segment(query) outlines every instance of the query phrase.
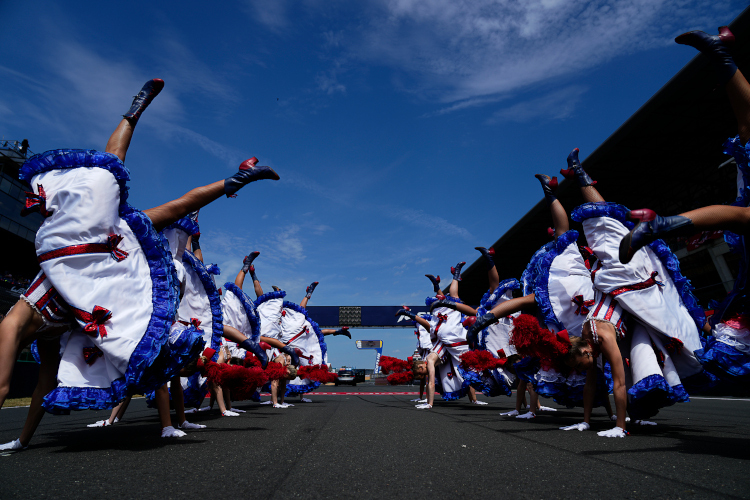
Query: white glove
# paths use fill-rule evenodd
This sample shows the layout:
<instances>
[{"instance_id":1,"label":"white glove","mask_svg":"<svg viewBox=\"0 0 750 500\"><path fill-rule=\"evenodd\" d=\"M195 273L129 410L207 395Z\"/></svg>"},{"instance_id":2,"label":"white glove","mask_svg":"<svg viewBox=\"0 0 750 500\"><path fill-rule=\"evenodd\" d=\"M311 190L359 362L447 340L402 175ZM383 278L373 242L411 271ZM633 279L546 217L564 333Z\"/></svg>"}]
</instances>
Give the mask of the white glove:
<instances>
[{"instance_id":1,"label":"white glove","mask_svg":"<svg viewBox=\"0 0 750 500\"><path fill-rule=\"evenodd\" d=\"M656 426L657 424L656 422L644 420L635 420L634 423L635 425L648 426Z\"/></svg>"},{"instance_id":2,"label":"white glove","mask_svg":"<svg viewBox=\"0 0 750 500\"><path fill-rule=\"evenodd\" d=\"M424 404L420 404L415 406L416 409L431 409L432 407L432 405L425 403Z\"/></svg>"},{"instance_id":3,"label":"white glove","mask_svg":"<svg viewBox=\"0 0 750 500\"><path fill-rule=\"evenodd\" d=\"M230 410L236 413L246 413L246 411L244 410L234 408L230 408Z\"/></svg>"},{"instance_id":4,"label":"white glove","mask_svg":"<svg viewBox=\"0 0 750 500\"><path fill-rule=\"evenodd\" d=\"M589 424L585 422L580 422L582 423L575 424L568 426L561 427L558 429L566 431L572 430L585 431L590 429L590 425Z\"/></svg>"},{"instance_id":5,"label":"white glove","mask_svg":"<svg viewBox=\"0 0 750 500\"><path fill-rule=\"evenodd\" d=\"M500 416L505 416L514 417L520 414L518 410L513 410L511 411L503 413L500 413Z\"/></svg>"},{"instance_id":6,"label":"white glove","mask_svg":"<svg viewBox=\"0 0 750 500\"><path fill-rule=\"evenodd\" d=\"M203 407L198 409L199 412L211 411L209 410L213 409L209 406L210 407Z\"/></svg>"},{"instance_id":7,"label":"white glove","mask_svg":"<svg viewBox=\"0 0 750 500\"><path fill-rule=\"evenodd\" d=\"M180 429L201 429L206 428L206 425L190 423L190 422L186 420L181 424L179 426Z\"/></svg>"},{"instance_id":8,"label":"white glove","mask_svg":"<svg viewBox=\"0 0 750 500\"><path fill-rule=\"evenodd\" d=\"M488 405L488 403L483 401L477 400L476 400L472 402L472 404L481 405Z\"/></svg>"},{"instance_id":9,"label":"white glove","mask_svg":"<svg viewBox=\"0 0 750 500\"><path fill-rule=\"evenodd\" d=\"M521 419L532 419L536 417L535 413L530 411L526 413L521 415L518 415L514 418Z\"/></svg>"},{"instance_id":10,"label":"white glove","mask_svg":"<svg viewBox=\"0 0 750 500\"><path fill-rule=\"evenodd\" d=\"M605 437L619 438L623 438L628 434L625 430L619 427L615 427L611 429L606 431L601 431L597 433L598 436Z\"/></svg>"},{"instance_id":11,"label":"white glove","mask_svg":"<svg viewBox=\"0 0 750 500\"><path fill-rule=\"evenodd\" d=\"M0 445L0 451L13 451L24 450L29 447L22 445L19 439L16 440Z\"/></svg>"},{"instance_id":12,"label":"white glove","mask_svg":"<svg viewBox=\"0 0 750 500\"><path fill-rule=\"evenodd\" d=\"M167 426L169 427L164 427L161 432L161 438L177 437L181 437L186 436L186 433L182 431L176 429L172 426Z\"/></svg>"},{"instance_id":13,"label":"white glove","mask_svg":"<svg viewBox=\"0 0 750 500\"><path fill-rule=\"evenodd\" d=\"M312 400L307 398L302 397L300 400L300 402L307 403L312 403Z\"/></svg>"},{"instance_id":14,"label":"white glove","mask_svg":"<svg viewBox=\"0 0 750 500\"><path fill-rule=\"evenodd\" d=\"M273 403L269 400L270 401L265 401L258 404L262 405L269 405Z\"/></svg>"},{"instance_id":15,"label":"white glove","mask_svg":"<svg viewBox=\"0 0 750 500\"><path fill-rule=\"evenodd\" d=\"M188 408L190 409L185 409L184 412L186 414L190 414L195 413L199 411L197 408Z\"/></svg>"},{"instance_id":16,"label":"white glove","mask_svg":"<svg viewBox=\"0 0 750 500\"><path fill-rule=\"evenodd\" d=\"M282 403L282 406L286 408L290 407L294 407L295 405L288 403Z\"/></svg>"},{"instance_id":17,"label":"white glove","mask_svg":"<svg viewBox=\"0 0 750 500\"><path fill-rule=\"evenodd\" d=\"M230 410L224 410L226 411L222 412L222 416L229 417L235 417L240 415ZM279 407L279 408L283 407L279 405L274 405L275 408Z\"/></svg>"},{"instance_id":18,"label":"white glove","mask_svg":"<svg viewBox=\"0 0 750 500\"><path fill-rule=\"evenodd\" d=\"M611 421L617 421L617 415L615 414L613 414L610 418ZM628 422L632 421L631 420L630 417L626 417L625 421Z\"/></svg>"},{"instance_id":19,"label":"white glove","mask_svg":"<svg viewBox=\"0 0 750 500\"><path fill-rule=\"evenodd\" d=\"M88 424L87 427L91 428L98 427L104 427L109 426L111 425L108 419L104 419L106 420L101 420L96 422L92 424Z\"/></svg>"},{"instance_id":20,"label":"white glove","mask_svg":"<svg viewBox=\"0 0 750 500\"><path fill-rule=\"evenodd\" d=\"M540 406L538 411L554 412L558 411L556 409L549 407L544 406Z\"/></svg>"},{"instance_id":21,"label":"white glove","mask_svg":"<svg viewBox=\"0 0 750 500\"><path fill-rule=\"evenodd\" d=\"M418 402L422 401L418 398L414 398L416 399L411 399L410 402Z\"/></svg>"}]
</instances>

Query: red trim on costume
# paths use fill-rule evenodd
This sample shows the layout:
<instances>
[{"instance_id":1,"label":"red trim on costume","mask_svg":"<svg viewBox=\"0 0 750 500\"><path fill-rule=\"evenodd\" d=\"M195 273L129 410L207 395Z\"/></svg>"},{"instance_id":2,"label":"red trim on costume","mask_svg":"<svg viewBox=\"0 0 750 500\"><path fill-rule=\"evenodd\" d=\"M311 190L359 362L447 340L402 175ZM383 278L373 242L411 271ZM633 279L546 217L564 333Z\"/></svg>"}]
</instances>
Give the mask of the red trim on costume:
<instances>
[{"instance_id":1,"label":"red trim on costume","mask_svg":"<svg viewBox=\"0 0 750 500\"><path fill-rule=\"evenodd\" d=\"M664 283L658 281L654 278L658 275L658 271L652 271L650 278L642 282L634 284L619 288L609 293L609 295L616 296L629 291L640 290L646 289L656 285L657 286L664 286Z\"/></svg>"},{"instance_id":2,"label":"red trim on costume","mask_svg":"<svg viewBox=\"0 0 750 500\"><path fill-rule=\"evenodd\" d=\"M42 263L52 259L68 256L95 253L109 253L115 261L119 262L123 260L128 256L128 253L116 247L123 239L122 235L110 234L105 243L91 243L64 247L46 252L38 256L38 262Z\"/></svg>"},{"instance_id":3,"label":"red trim on costume","mask_svg":"<svg viewBox=\"0 0 750 500\"><path fill-rule=\"evenodd\" d=\"M57 292L54 288L50 288L40 299L35 302L35 307L40 310L40 311L44 309L52 298Z\"/></svg>"},{"instance_id":4,"label":"red trim on costume","mask_svg":"<svg viewBox=\"0 0 750 500\"><path fill-rule=\"evenodd\" d=\"M604 318L605 321L611 321L611 319L614 313L617 303L613 300L612 300Z\"/></svg>"},{"instance_id":5,"label":"red trim on costume","mask_svg":"<svg viewBox=\"0 0 750 500\"><path fill-rule=\"evenodd\" d=\"M607 298L607 294L603 294L602 297L593 314L595 318L597 316L600 310Z\"/></svg>"},{"instance_id":6,"label":"red trim on costume","mask_svg":"<svg viewBox=\"0 0 750 500\"><path fill-rule=\"evenodd\" d=\"M83 347L83 354L84 360L89 366L93 364L98 358L103 356L103 352L97 347L96 346L92 347Z\"/></svg>"},{"instance_id":7,"label":"red trim on costume","mask_svg":"<svg viewBox=\"0 0 750 500\"><path fill-rule=\"evenodd\" d=\"M570 300L577 306L575 313L577 315L587 315L589 312L589 307L593 306L595 302L595 299L585 300L584 299L583 295L577 295Z\"/></svg>"},{"instance_id":8,"label":"red trim on costume","mask_svg":"<svg viewBox=\"0 0 750 500\"><path fill-rule=\"evenodd\" d=\"M440 327L448 318L447 315L446 315L439 313L437 314L438 322L434 330L434 334L437 334Z\"/></svg>"},{"instance_id":9,"label":"red trim on costume","mask_svg":"<svg viewBox=\"0 0 750 500\"><path fill-rule=\"evenodd\" d=\"M95 304L92 314L72 306L71 308L76 319L86 322L83 328L84 332L94 337L101 336L102 338L107 336L107 332L104 323L111 319L112 313L108 310Z\"/></svg>"},{"instance_id":10,"label":"red trim on costume","mask_svg":"<svg viewBox=\"0 0 750 500\"><path fill-rule=\"evenodd\" d=\"M664 344L665 349L671 354L673 354L681 351L684 345L682 341L677 338L670 338L669 341Z\"/></svg>"},{"instance_id":11,"label":"red trim on costume","mask_svg":"<svg viewBox=\"0 0 750 500\"><path fill-rule=\"evenodd\" d=\"M52 215L53 211L46 210L46 194L41 184L38 184L39 195L38 195L33 192L25 192L26 196L25 205L20 214L24 217L34 212L38 212L46 218Z\"/></svg>"},{"instance_id":12,"label":"red trim on costume","mask_svg":"<svg viewBox=\"0 0 750 500\"><path fill-rule=\"evenodd\" d=\"M435 345L432 351L439 355L440 351L443 349L443 345L442 341L438 341ZM434 348L437 347L437 349Z\"/></svg>"},{"instance_id":13,"label":"red trim on costume","mask_svg":"<svg viewBox=\"0 0 750 500\"><path fill-rule=\"evenodd\" d=\"M460 341L462 342L458 342L449 344L444 344L448 347L456 347L466 345L468 345L468 341Z\"/></svg>"},{"instance_id":14,"label":"red trim on costume","mask_svg":"<svg viewBox=\"0 0 750 500\"><path fill-rule=\"evenodd\" d=\"M293 337L289 341L285 343L285 345L289 345L290 344L295 340L303 335L307 333L309 333L309 327L305 327L305 328Z\"/></svg>"},{"instance_id":15,"label":"red trim on costume","mask_svg":"<svg viewBox=\"0 0 750 500\"><path fill-rule=\"evenodd\" d=\"M32 294L36 289L37 288L43 283L46 277L47 276L43 273L42 272L38 279L35 280L31 285L24 295L28 296Z\"/></svg>"},{"instance_id":16,"label":"red trim on costume","mask_svg":"<svg viewBox=\"0 0 750 500\"><path fill-rule=\"evenodd\" d=\"M592 260L597 260L596 256L591 248L587 246L579 246L579 250L583 255L584 263L587 269L591 271Z\"/></svg>"},{"instance_id":17,"label":"red trim on costume","mask_svg":"<svg viewBox=\"0 0 750 500\"><path fill-rule=\"evenodd\" d=\"M594 282L596 273L602 268L602 263L601 261L597 261L597 264L596 269L592 270L591 273L591 277L592 283Z\"/></svg>"}]
</instances>

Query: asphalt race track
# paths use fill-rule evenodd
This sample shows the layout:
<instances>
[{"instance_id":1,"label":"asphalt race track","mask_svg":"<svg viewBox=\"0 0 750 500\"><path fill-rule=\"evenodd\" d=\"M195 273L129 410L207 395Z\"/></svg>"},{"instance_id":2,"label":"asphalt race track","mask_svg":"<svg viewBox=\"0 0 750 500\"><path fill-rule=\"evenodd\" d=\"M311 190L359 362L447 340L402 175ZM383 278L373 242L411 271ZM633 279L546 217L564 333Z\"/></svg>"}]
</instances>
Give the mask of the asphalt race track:
<instances>
[{"instance_id":1,"label":"asphalt race track","mask_svg":"<svg viewBox=\"0 0 750 500\"><path fill-rule=\"evenodd\" d=\"M497 413L514 408L513 398L483 398L489 405L437 401L433 410L416 410L411 402L413 387L359 386L355 388L323 388L328 395L311 394L312 404L295 402L294 408L278 409L245 401L234 405L248 412L239 417L220 417L218 411L189 415L191 421L209 426L179 439L161 439L155 410L147 409L144 399L133 400L123 422L107 428L85 428L87 424L106 417L109 412L77 412L67 416L46 415L29 449L19 453L0 453L0 498L160 498L379 498L727 498L750 498L750 399L696 399L664 410L654 419L659 426L642 428L630 426L631 435L624 439L599 438L595 432L559 431L557 427L579 422L583 411L565 409L542 400L559 411L542 414L530 422L500 417ZM18 438L26 413L26 407L0 410L0 443ZM601 409L595 410L594 431L612 428ZM403 394L375 394L394 390Z\"/></svg>"}]
</instances>

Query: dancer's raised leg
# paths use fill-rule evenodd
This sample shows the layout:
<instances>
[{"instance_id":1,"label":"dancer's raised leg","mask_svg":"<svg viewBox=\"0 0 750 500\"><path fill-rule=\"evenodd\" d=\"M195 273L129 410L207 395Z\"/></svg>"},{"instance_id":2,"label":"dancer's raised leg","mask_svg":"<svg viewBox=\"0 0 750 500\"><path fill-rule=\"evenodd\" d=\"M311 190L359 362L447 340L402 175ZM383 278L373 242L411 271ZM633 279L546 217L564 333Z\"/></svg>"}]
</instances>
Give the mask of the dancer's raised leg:
<instances>
[{"instance_id":1,"label":"dancer's raised leg","mask_svg":"<svg viewBox=\"0 0 750 500\"><path fill-rule=\"evenodd\" d=\"M235 284L238 288L242 289L244 282L245 277L248 272L250 272L250 269L255 258L259 256L260 252L256 251L252 251L249 255L244 257L243 262L243 266L237 276L235 280ZM254 267L253 272L251 276L255 277L254 276ZM262 294L262 288L261 290L261 296ZM254 282L256 280L253 278Z\"/></svg>"},{"instance_id":2,"label":"dancer's raised leg","mask_svg":"<svg viewBox=\"0 0 750 500\"><path fill-rule=\"evenodd\" d=\"M169 225L192 212L196 211L214 201L223 195L231 197L243 186L254 181L265 179L279 180L279 176L274 170L266 166L256 166L257 158L253 157L240 164L238 172L232 176L222 181L218 181L211 184L193 189L178 199L144 211L151 220L156 230L160 231Z\"/></svg>"},{"instance_id":3,"label":"dancer's raised leg","mask_svg":"<svg viewBox=\"0 0 750 500\"><path fill-rule=\"evenodd\" d=\"M134 129L142 113L151 102L160 92L164 86L164 81L160 79L154 79L145 83L140 92L135 96L131 107L108 140L105 151L114 154L123 162L131 141Z\"/></svg>"},{"instance_id":4,"label":"dancer's raised leg","mask_svg":"<svg viewBox=\"0 0 750 500\"><path fill-rule=\"evenodd\" d=\"M675 216L663 217L648 209L633 210L628 213L628 218L638 223L621 241L619 255L620 261L626 263L630 261L637 250L657 239L676 236L688 236L702 231L721 230L727 230L739 234L750 234L750 207L742 207L723 205L712 205L687 212Z\"/></svg>"},{"instance_id":5,"label":"dancer's raised leg","mask_svg":"<svg viewBox=\"0 0 750 500\"><path fill-rule=\"evenodd\" d=\"M541 174L534 175L541 183L545 196L545 198L549 206L553 221L554 236L558 237L569 230L569 222L567 213L559 200L555 197L554 192L558 186L557 178Z\"/></svg>"},{"instance_id":6,"label":"dancer's raised leg","mask_svg":"<svg viewBox=\"0 0 750 500\"><path fill-rule=\"evenodd\" d=\"M594 186L597 182L592 180L583 168L578 157L579 149L575 148L569 155L567 159L568 169L561 170L560 173L567 178L571 179L575 178L578 184L585 202L604 202L605 200Z\"/></svg>"},{"instance_id":7,"label":"dancer's raised leg","mask_svg":"<svg viewBox=\"0 0 750 500\"><path fill-rule=\"evenodd\" d=\"M318 281L311 283L306 289L306 294L305 296L300 303L301 307L305 308L312 294L319 283Z\"/></svg>"},{"instance_id":8,"label":"dancer's raised leg","mask_svg":"<svg viewBox=\"0 0 750 500\"><path fill-rule=\"evenodd\" d=\"M495 265L494 258L495 252L493 248L488 249L484 247L475 247L475 249L479 251L485 259L485 262L487 266L488 277L489 283L489 290L492 291L496 289L500 282L499 274Z\"/></svg>"}]
</instances>

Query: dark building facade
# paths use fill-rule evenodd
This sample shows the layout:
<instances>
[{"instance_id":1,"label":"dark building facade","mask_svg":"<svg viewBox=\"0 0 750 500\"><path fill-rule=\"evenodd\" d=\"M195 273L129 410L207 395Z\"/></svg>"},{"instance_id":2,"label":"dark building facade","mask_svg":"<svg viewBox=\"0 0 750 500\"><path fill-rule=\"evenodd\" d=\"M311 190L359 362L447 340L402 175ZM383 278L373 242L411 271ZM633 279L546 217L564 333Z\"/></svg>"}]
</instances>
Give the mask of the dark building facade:
<instances>
[{"instance_id":1,"label":"dark building facade","mask_svg":"<svg viewBox=\"0 0 750 500\"><path fill-rule=\"evenodd\" d=\"M28 148L28 143L24 141L2 140L0 144L0 276L2 280L0 294L0 307L2 313L7 312L6 302L12 299L17 299L17 294L10 298L6 297L8 290L29 279L33 279L39 268L36 259L34 243L35 235L43 220L41 214L33 213L25 217L21 216L21 211L25 204L28 187L18 180L19 170L28 157L33 154Z\"/></svg>"}]
</instances>

